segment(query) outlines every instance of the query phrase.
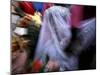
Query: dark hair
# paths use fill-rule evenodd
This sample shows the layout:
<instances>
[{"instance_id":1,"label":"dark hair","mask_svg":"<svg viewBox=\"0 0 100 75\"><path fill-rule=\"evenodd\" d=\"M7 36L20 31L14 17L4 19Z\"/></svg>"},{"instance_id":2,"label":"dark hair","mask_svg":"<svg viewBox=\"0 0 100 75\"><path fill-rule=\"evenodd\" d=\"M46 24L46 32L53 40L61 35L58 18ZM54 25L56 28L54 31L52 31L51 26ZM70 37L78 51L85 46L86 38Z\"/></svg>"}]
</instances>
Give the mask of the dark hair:
<instances>
[{"instance_id":1,"label":"dark hair","mask_svg":"<svg viewBox=\"0 0 100 75\"><path fill-rule=\"evenodd\" d=\"M63 4L55 3L55 5L60 6L66 7L71 5L69 4Z\"/></svg>"}]
</instances>

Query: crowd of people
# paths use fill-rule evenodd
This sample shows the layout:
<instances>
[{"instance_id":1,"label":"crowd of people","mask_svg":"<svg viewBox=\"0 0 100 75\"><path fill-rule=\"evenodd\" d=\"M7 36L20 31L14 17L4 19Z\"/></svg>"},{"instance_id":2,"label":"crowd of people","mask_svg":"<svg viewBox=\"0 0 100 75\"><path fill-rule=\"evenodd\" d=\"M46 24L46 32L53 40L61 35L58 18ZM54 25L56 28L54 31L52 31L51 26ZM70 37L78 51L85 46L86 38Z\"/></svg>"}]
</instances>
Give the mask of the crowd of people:
<instances>
[{"instance_id":1,"label":"crowd of people","mask_svg":"<svg viewBox=\"0 0 100 75\"><path fill-rule=\"evenodd\" d=\"M79 5L69 4L49 3L42 2L38 2L18 1L12 1L11 4L11 39L12 37L11 44L11 68L12 74L32 73L51 72L56 72L69 71L78 70L95 69L96 67L96 7L94 6Z\"/></svg>"}]
</instances>

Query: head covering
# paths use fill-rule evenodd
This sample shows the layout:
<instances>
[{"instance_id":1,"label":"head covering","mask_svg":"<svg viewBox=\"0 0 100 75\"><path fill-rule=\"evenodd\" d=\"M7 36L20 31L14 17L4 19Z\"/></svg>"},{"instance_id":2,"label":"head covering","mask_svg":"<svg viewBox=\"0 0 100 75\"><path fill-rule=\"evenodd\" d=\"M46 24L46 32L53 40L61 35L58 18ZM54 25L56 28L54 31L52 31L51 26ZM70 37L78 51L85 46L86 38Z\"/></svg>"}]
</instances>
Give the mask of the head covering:
<instances>
[{"instance_id":1,"label":"head covering","mask_svg":"<svg viewBox=\"0 0 100 75\"><path fill-rule=\"evenodd\" d=\"M55 60L59 62L60 66L60 70L63 71L67 69L70 70L76 69L77 67L76 68L77 63L75 62L77 62L75 57L71 56L71 57L66 56L66 54L64 52L65 46L66 48L69 44L71 37L71 32L70 28L71 28L69 23L70 19L70 14L69 9L65 8L66 7L57 6L53 6L51 7L45 11L41 30L39 37L39 39L36 50L36 54L35 59L39 59L38 58L41 60L43 59L42 56L44 54L48 55L49 59L51 60ZM43 63L44 65L44 62Z\"/></svg>"}]
</instances>

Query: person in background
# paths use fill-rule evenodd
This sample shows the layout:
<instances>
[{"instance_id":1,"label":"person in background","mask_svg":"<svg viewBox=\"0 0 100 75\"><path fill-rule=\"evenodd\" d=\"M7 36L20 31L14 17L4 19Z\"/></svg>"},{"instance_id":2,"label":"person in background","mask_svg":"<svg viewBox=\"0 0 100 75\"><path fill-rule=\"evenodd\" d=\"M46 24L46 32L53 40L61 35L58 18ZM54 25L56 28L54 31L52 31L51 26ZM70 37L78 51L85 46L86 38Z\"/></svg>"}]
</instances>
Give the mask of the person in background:
<instances>
[{"instance_id":1,"label":"person in background","mask_svg":"<svg viewBox=\"0 0 100 75\"><path fill-rule=\"evenodd\" d=\"M73 53L78 55L79 59L79 69L94 69L96 68L96 64L92 64L92 63L95 63L96 61L95 54L96 56L96 7L94 6L76 5L72 5L70 9L70 10L72 14L71 19L72 23L71 21L72 25L72 41L68 49L70 49L68 50L73 52ZM91 64L93 65L91 67Z\"/></svg>"}]
</instances>

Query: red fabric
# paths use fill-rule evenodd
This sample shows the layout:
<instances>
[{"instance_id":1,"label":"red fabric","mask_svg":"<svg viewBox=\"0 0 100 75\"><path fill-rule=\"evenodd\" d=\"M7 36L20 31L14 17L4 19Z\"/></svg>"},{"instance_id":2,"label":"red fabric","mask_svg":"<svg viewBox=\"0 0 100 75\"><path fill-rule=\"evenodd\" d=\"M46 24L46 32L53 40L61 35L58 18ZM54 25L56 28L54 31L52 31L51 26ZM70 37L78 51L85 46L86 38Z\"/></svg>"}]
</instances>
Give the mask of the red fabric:
<instances>
[{"instance_id":1,"label":"red fabric","mask_svg":"<svg viewBox=\"0 0 100 75\"><path fill-rule=\"evenodd\" d=\"M84 13L83 7L85 6L77 5L73 5L71 9L71 14L72 12L71 19L71 23L73 28L78 28L80 24L79 24L81 20L82 20L84 15L82 14L84 14L83 11Z\"/></svg>"},{"instance_id":2,"label":"red fabric","mask_svg":"<svg viewBox=\"0 0 100 75\"><path fill-rule=\"evenodd\" d=\"M20 7L21 7L24 12L32 15L34 14L35 10L33 7L31 2L19 2Z\"/></svg>"},{"instance_id":3,"label":"red fabric","mask_svg":"<svg viewBox=\"0 0 100 75\"><path fill-rule=\"evenodd\" d=\"M34 72L40 72L40 71L42 67L42 62L41 64L40 60L36 60L34 63L33 68Z\"/></svg>"}]
</instances>

